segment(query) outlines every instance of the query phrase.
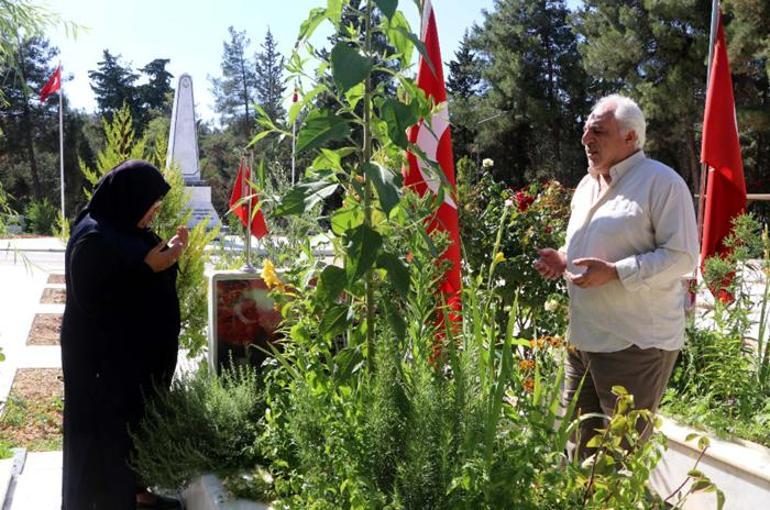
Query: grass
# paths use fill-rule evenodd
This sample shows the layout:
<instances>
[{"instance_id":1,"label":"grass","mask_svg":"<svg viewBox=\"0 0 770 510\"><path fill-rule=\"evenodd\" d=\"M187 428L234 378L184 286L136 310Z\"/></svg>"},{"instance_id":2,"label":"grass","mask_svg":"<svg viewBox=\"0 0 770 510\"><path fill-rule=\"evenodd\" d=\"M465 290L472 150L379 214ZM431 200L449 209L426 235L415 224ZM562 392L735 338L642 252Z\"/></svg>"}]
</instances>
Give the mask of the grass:
<instances>
[{"instance_id":1,"label":"grass","mask_svg":"<svg viewBox=\"0 0 770 510\"><path fill-rule=\"evenodd\" d=\"M62 421L63 399L59 396L24 398L12 394L7 401L0 420L0 458L8 449L21 446L29 451L54 451L62 449Z\"/></svg>"}]
</instances>

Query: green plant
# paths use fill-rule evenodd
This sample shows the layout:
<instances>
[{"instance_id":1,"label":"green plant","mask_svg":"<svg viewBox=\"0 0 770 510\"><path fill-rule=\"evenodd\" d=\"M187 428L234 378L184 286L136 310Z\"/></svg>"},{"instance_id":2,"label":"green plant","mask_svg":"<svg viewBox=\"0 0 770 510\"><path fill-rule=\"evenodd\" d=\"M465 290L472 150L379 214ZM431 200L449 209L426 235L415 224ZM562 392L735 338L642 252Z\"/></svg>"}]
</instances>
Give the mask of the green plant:
<instances>
[{"instance_id":1,"label":"green plant","mask_svg":"<svg viewBox=\"0 0 770 510\"><path fill-rule=\"evenodd\" d=\"M37 234L49 235L53 233L57 220L57 209L45 198L41 201L33 201L29 202L25 210L25 215L27 219L27 227L30 232Z\"/></svg>"},{"instance_id":2,"label":"green plant","mask_svg":"<svg viewBox=\"0 0 770 510\"><path fill-rule=\"evenodd\" d=\"M54 227L53 232L54 236L61 240L62 242L66 243L70 236L70 222L67 218L62 215L61 211L57 211L56 224Z\"/></svg>"},{"instance_id":3,"label":"green plant","mask_svg":"<svg viewBox=\"0 0 770 510\"><path fill-rule=\"evenodd\" d=\"M271 501L275 508L518 508L522 509L605 508L664 508L661 498L649 494L645 481L661 455L662 436L640 445L636 421L652 419L648 411L633 410L633 397L619 387L615 414L592 442L598 452L585 463L569 462L564 451L577 422L561 417L560 403L563 368L552 360L563 353L560 341L519 339L514 335L519 304L506 305L494 284L500 261L496 260L466 282L461 330L446 329L441 355L434 350L437 328L434 313L439 300L433 291L443 269L435 263L434 243L441 247L441 240L419 235L430 202L407 193L399 206L414 221L406 222L404 230L392 233L391 241L409 250L409 289L405 297L385 296L401 319L394 320L385 303L378 301L375 369L367 371L361 320L347 334L360 340L345 346L337 342L339 333L323 335L319 323L330 319L317 311L324 293L323 268L310 256L283 275L287 281L275 298L282 300L286 341L265 368L266 414L264 432L259 442L270 475L260 477L251 495ZM304 284L320 272L321 283L313 289ZM498 322L498 309L506 310L507 322ZM499 225L499 235L507 223L505 211ZM575 408L572 401L565 415L571 416Z\"/></svg>"},{"instance_id":4,"label":"green plant","mask_svg":"<svg viewBox=\"0 0 770 510\"><path fill-rule=\"evenodd\" d=\"M9 217L13 216L14 212L10 207L8 194L0 183L0 236L4 236L8 234L7 226Z\"/></svg>"},{"instance_id":5,"label":"green plant","mask_svg":"<svg viewBox=\"0 0 770 510\"><path fill-rule=\"evenodd\" d=\"M256 373L246 367L235 367L219 375L209 372L205 367L174 381L170 390L160 391L156 397L148 402L145 416L133 435L136 448L132 461L144 479L165 488L174 489L180 488L194 477L206 472L213 472L225 476L250 470L260 459L256 441L261 428L261 421L265 408Z\"/></svg>"},{"instance_id":6,"label":"green plant","mask_svg":"<svg viewBox=\"0 0 770 510\"><path fill-rule=\"evenodd\" d=\"M567 326L567 296L563 280L544 280L532 266L538 249L548 247L558 248L563 244L569 212L570 191L557 182L536 183L517 191L494 181L487 167L474 185L466 177L458 191L461 201L459 210L464 253L469 270L475 272L489 265L492 257L502 257L496 283L505 300L512 301L515 297L522 308L517 327L525 334L534 336L538 334L562 335ZM498 252L492 251L499 220L506 208L510 212ZM466 159L461 167L466 175L473 172L470 168L473 163Z\"/></svg>"},{"instance_id":7,"label":"green plant","mask_svg":"<svg viewBox=\"0 0 770 510\"><path fill-rule=\"evenodd\" d=\"M597 464L570 463L564 449L576 423L560 417L562 369L545 339L520 338L527 326L534 337L536 316L526 288L505 295L498 284L504 263L514 255L502 249L510 222L526 210L500 202L484 257L465 281L461 322L449 322L442 296L435 291L447 265L436 262L446 246L446 235L426 232L425 225L449 189L422 197L401 190L398 175L406 149L425 157L404 135L405 128L432 114L435 107L405 74L412 49L422 50L394 2L375 0L352 2L341 0L310 11L289 67L297 80L311 81L310 89L289 113L291 122L307 106L304 126L297 136L298 150L316 154L304 180L282 196L275 209L275 216L301 215L334 193L342 192L342 207L329 216L334 259L330 265L315 257L306 242L281 278L269 278L282 313L284 340L264 366L266 425L258 443L270 476L261 477L255 490L277 508L492 508L553 509L632 504L648 499L645 479L660 455L652 444L620 451L622 441L635 445L636 419L645 413L631 410L631 397L623 394L617 412L600 440ZM314 29L328 21L342 34L331 52L301 53ZM555 183L542 194L543 216L526 219L532 229L543 218L562 218L551 209L566 206ZM254 142L274 133L291 136L261 112L259 122L263 129ZM395 55L375 51L371 39L376 32L397 50ZM394 96L386 83L371 84L374 71L387 72L398 87ZM610 458L617 459L619 470L607 469ZM315 71L304 68L307 61L319 61ZM328 101L311 104L322 93ZM426 171L440 173L430 162Z\"/></svg>"},{"instance_id":8,"label":"green plant","mask_svg":"<svg viewBox=\"0 0 770 510\"><path fill-rule=\"evenodd\" d=\"M670 388L664 399L665 409L679 418L695 426L708 428L722 436L733 435L770 445L770 355L768 350L767 307L770 290L766 280L759 303L751 291L750 272L767 274L770 264L767 254L770 247L770 241L755 218L750 215L742 215L734 221L733 230L724 242L730 251L723 256L715 256L707 260L704 275L705 284L716 296L713 309L693 318L688 324L686 343L672 377ZM753 257L764 252L765 256L758 265ZM750 332L756 323L757 338L750 338Z\"/></svg>"}]
</instances>

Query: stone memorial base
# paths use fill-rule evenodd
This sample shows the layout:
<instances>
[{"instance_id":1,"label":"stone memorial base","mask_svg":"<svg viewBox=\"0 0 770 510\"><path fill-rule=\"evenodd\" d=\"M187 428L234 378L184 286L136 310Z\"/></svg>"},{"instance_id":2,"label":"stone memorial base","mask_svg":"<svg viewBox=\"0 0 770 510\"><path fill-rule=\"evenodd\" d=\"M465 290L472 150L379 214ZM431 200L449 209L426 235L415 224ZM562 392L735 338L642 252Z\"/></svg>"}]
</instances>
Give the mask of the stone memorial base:
<instances>
[{"instance_id":1,"label":"stone memorial base","mask_svg":"<svg viewBox=\"0 0 770 510\"><path fill-rule=\"evenodd\" d=\"M192 214L187 226L192 228L202 221L208 221L208 229L212 229L220 224L220 219L216 211L213 206L211 198L211 187L207 186L186 186L186 191L189 197L189 206L192 210Z\"/></svg>"}]
</instances>

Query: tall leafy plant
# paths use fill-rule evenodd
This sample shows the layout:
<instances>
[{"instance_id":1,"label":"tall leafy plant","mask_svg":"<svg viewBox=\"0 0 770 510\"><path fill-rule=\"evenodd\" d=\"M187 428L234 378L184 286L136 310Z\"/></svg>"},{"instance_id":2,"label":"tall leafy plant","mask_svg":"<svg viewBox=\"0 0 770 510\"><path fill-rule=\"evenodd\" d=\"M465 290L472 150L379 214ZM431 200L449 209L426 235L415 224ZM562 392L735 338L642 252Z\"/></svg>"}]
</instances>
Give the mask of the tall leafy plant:
<instances>
[{"instance_id":1,"label":"tall leafy plant","mask_svg":"<svg viewBox=\"0 0 770 510\"><path fill-rule=\"evenodd\" d=\"M294 104L289 112L289 125L304 110L304 122L296 137L297 152L315 157L303 181L284 195L275 212L279 216L300 215L342 188L344 206L329 217L342 264L327 267L320 276L320 284L328 299L319 305L322 312L338 319L322 321L320 334L327 335L337 330L346 332L361 311L364 318L363 335L367 362L372 369L376 358L376 295L380 285L404 291L404 254L387 249L383 241L389 231L397 227L401 218L398 205L401 193L400 169L404 163L407 148L421 154L407 139L405 130L420 119L429 117L434 107L406 73L415 47L424 52L424 48L410 29L395 1L365 1L355 13L360 22L341 27L343 7L350 5L347 0L333 0L324 8L313 9L301 27L296 46L287 66L292 80L305 85L302 100ZM308 40L324 21L345 34L330 52L322 53L313 49ZM377 9L381 13L378 30L386 35L396 54L377 53L372 41L373 23ZM273 133L291 137L260 109L259 123L263 130L253 138L252 144ZM400 89L397 97L389 95L384 81L373 87L372 75L377 72L388 73ZM314 103L314 99L323 94L329 101ZM336 300L340 291L346 295L343 303ZM314 72L307 69L311 62L318 64ZM348 341L358 338L347 331ZM384 274L384 279L376 278L375 273ZM442 174L433 163L432 171Z\"/></svg>"}]
</instances>

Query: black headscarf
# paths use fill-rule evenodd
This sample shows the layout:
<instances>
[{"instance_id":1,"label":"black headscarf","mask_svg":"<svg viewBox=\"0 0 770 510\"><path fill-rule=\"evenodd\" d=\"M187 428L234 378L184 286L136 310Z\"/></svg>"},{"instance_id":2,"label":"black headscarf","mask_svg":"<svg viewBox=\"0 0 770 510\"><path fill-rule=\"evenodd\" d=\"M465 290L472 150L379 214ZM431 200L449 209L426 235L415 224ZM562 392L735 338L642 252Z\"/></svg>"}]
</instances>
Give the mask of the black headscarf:
<instances>
[{"instance_id":1,"label":"black headscarf","mask_svg":"<svg viewBox=\"0 0 770 510\"><path fill-rule=\"evenodd\" d=\"M91 200L84 211L80 215L77 221L88 213L97 220L104 221L121 230L137 230L137 224L155 202L163 198L170 189L170 185L166 182L157 168L148 162L140 160L127 160L114 168L100 179Z\"/></svg>"}]
</instances>

